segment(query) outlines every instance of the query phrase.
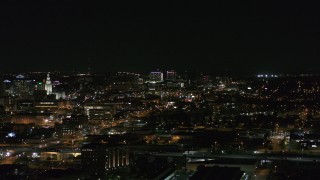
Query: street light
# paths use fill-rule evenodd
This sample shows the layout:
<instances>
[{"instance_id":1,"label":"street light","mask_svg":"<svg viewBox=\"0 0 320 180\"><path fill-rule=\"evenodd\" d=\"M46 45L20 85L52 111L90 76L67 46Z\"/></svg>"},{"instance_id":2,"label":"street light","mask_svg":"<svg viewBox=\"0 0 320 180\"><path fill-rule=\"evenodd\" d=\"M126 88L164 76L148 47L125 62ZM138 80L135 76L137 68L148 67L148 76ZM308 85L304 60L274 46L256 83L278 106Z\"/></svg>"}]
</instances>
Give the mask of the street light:
<instances>
[{"instance_id":1,"label":"street light","mask_svg":"<svg viewBox=\"0 0 320 180\"><path fill-rule=\"evenodd\" d=\"M74 148L73 149L74 144L74 139L72 139L72 151Z\"/></svg>"}]
</instances>

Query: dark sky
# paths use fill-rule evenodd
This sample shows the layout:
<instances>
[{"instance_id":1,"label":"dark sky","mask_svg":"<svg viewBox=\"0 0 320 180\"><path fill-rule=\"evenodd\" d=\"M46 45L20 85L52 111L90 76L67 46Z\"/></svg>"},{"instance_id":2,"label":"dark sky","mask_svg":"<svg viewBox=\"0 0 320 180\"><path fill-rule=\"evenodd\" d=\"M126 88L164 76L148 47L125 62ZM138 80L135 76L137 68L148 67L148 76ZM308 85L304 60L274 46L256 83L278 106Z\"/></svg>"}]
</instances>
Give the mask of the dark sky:
<instances>
[{"instance_id":1,"label":"dark sky","mask_svg":"<svg viewBox=\"0 0 320 180\"><path fill-rule=\"evenodd\" d=\"M44 71L61 70L65 71L78 70L82 71L89 67L98 72L119 71L134 71L147 72L158 68L163 69L190 70L225 73L292 72L320 72L320 4L315 1L295 3L291 1L271 2L252 1L240 2L225 1L212 4L205 4L200 2L182 1L176 1L168 2L157 0L146 3L140 1L109 3L99 4L94 1L87 2L63 0L30 1L2 0L0 7L0 72L11 71Z\"/></svg>"}]
</instances>

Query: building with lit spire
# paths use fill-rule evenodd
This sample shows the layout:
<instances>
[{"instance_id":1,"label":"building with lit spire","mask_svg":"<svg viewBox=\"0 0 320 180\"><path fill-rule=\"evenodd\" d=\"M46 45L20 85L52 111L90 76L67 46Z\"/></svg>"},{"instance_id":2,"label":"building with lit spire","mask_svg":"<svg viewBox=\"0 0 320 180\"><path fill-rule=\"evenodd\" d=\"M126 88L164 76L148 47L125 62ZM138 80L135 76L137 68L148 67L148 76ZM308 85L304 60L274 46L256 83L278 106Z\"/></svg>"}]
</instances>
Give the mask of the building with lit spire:
<instances>
[{"instance_id":1,"label":"building with lit spire","mask_svg":"<svg viewBox=\"0 0 320 180\"><path fill-rule=\"evenodd\" d=\"M48 72L47 77L45 84L45 90L47 91L47 95L53 94L52 93L52 86L50 78L50 72L49 74Z\"/></svg>"}]
</instances>

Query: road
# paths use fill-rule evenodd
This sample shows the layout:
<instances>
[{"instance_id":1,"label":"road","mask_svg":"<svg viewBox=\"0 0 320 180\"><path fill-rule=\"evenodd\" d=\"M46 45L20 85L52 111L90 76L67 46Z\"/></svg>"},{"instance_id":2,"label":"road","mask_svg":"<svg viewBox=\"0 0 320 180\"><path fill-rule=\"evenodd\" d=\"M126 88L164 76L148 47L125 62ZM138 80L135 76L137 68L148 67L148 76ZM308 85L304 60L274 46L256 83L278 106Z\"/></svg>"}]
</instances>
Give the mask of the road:
<instances>
[{"instance_id":1,"label":"road","mask_svg":"<svg viewBox=\"0 0 320 180\"><path fill-rule=\"evenodd\" d=\"M12 164L18 159L18 155L11 155L13 156L6 157L2 159L0 159L0 163L1 165L4 164Z\"/></svg>"},{"instance_id":2,"label":"road","mask_svg":"<svg viewBox=\"0 0 320 180\"><path fill-rule=\"evenodd\" d=\"M256 170L252 176L252 180L266 180L270 172L270 170L268 169L258 169L260 170Z\"/></svg>"},{"instance_id":3,"label":"road","mask_svg":"<svg viewBox=\"0 0 320 180\"><path fill-rule=\"evenodd\" d=\"M150 153L150 155L156 156L179 157L186 156L184 157L194 158L213 159L224 159L222 158L229 159L248 159L259 160L263 159L270 160L283 160L295 162L320 162L320 158L310 157L291 157L283 155L282 156L264 155L251 155L231 154L225 154L217 155L206 153L196 153L192 154L176 153Z\"/></svg>"}]
</instances>

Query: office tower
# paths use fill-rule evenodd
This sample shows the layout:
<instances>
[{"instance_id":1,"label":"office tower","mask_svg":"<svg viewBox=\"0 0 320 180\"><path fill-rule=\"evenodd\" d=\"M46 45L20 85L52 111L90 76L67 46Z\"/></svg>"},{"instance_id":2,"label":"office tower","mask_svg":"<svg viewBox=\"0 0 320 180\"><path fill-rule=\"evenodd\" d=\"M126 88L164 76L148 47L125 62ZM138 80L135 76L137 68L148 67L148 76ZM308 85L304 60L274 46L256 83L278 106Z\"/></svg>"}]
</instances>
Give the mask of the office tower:
<instances>
[{"instance_id":1,"label":"office tower","mask_svg":"<svg viewBox=\"0 0 320 180\"><path fill-rule=\"evenodd\" d=\"M45 83L41 82L38 82L36 86L36 90L45 90Z\"/></svg>"},{"instance_id":2,"label":"office tower","mask_svg":"<svg viewBox=\"0 0 320 180\"><path fill-rule=\"evenodd\" d=\"M113 169L129 165L129 154L128 147L126 146L117 145L113 146L108 144L101 144L91 143L93 144L88 144L83 146L81 149L81 155L82 165L83 169L85 169L91 172L98 172L103 173L110 169Z\"/></svg>"},{"instance_id":3,"label":"office tower","mask_svg":"<svg viewBox=\"0 0 320 180\"><path fill-rule=\"evenodd\" d=\"M23 75L17 75L13 82L12 86L10 88L10 94L16 96L21 97L25 97L29 95L32 95L33 93L34 86L34 82L31 80L27 78Z\"/></svg>"},{"instance_id":4,"label":"office tower","mask_svg":"<svg viewBox=\"0 0 320 180\"><path fill-rule=\"evenodd\" d=\"M154 71L156 72L151 72L149 76L150 80L150 82L162 82L163 80L163 73L159 71Z\"/></svg>"},{"instance_id":5,"label":"office tower","mask_svg":"<svg viewBox=\"0 0 320 180\"><path fill-rule=\"evenodd\" d=\"M166 79L169 80L175 80L176 78L176 72L173 70L169 71L167 71L167 75Z\"/></svg>"}]
</instances>

